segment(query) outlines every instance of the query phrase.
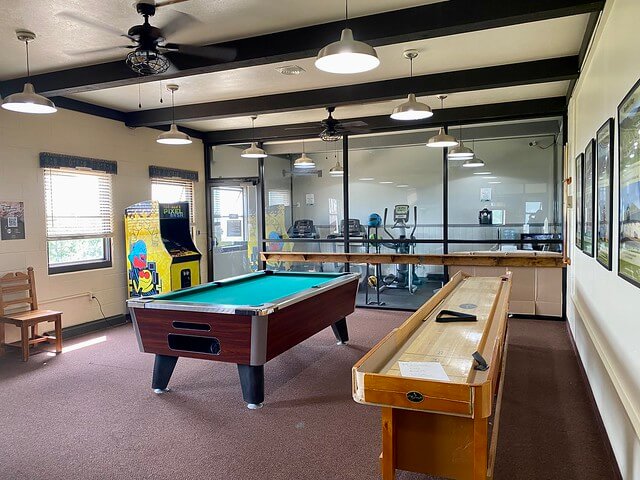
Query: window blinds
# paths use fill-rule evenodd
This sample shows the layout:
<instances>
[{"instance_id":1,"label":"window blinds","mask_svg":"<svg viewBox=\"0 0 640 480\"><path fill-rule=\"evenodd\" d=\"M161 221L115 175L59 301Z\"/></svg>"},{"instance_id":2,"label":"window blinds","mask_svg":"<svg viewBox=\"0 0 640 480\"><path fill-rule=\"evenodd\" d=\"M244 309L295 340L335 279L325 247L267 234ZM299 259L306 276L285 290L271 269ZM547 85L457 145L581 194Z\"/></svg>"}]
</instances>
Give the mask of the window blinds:
<instances>
[{"instance_id":1,"label":"window blinds","mask_svg":"<svg viewBox=\"0 0 640 480\"><path fill-rule=\"evenodd\" d=\"M111 237L113 232L112 209L112 175L107 173L90 171L44 168L44 174L46 225L46 235L48 240L79 238L88 238Z\"/></svg>"},{"instance_id":2,"label":"window blinds","mask_svg":"<svg viewBox=\"0 0 640 480\"><path fill-rule=\"evenodd\" d=\"M152 200L162 203L188 202L189 208L190 223L194 224L195 221L193 195L194 197L194 181L178 179L173 179L151 178L152 194Z\"/></svg>"}]
</instances>

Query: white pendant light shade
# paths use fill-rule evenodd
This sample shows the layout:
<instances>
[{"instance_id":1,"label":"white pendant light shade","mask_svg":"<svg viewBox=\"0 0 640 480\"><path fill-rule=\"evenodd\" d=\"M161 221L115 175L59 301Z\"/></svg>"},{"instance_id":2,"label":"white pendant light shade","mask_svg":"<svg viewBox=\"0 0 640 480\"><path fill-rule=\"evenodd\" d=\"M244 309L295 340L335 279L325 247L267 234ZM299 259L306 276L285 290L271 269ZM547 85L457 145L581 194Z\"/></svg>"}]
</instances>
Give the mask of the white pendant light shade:
<instances>
[{"instance_id":1,"label":"white pendant light shade","mask_svg":"<svg viewBox=\"0 0 640 480\"><path fill-rule=\"evenodd\" d=\"M241 157L248 158L263 158L267 157L266 152L261 148L257 146L256 142L252 142L250 147L242 151Z\"/></svg>"},{"instance_id":2,"label":"white pendant light shade","mask_svg":"<svg viewBox=\"0 0 640 480\"><path fill-rule=\"evenodd\" d=\"M337 161L334 167L331 168L329 172L332 177L342 177L344 174L344 170L342 166L339 161Z\"/></svg>"},{"instance_id":3,"label":"white pendant light shade","mask_svg":"<svg viewBox=\"0 0 640 480\"><path fill-rule=\"evenodd\" d=\"M404 121L413 120L417 120L429 118L433 116L433 112L429 106L416 100L415 94L412 93L408 95L408 100L402 103L396 107L391 115L391 119Z\"/></svg>"},{"instance_id":4,"label":"white pendant light shade","mask_svg":"<svg viewBox=\"0 0 640 480\"><path fill-rule=\"evenodd\" d=\"M340 74L349 74L365 72L376 68L380 63L375 49L366 43L354 40L352 29L346 28L342 30L340 40L326 46L319 51L315 64L318 69L326 72Z\"/></svg>"},{"instance_id":5,"label":"white pendant light shade","mask_svg":"<svg viewBox=\"0 0 640 480\"><path fill-rule=\"evenodd\" d=\"M444 131L444 127L440 127L438 134L430 138L427 143L427 146L435 148L438 147L443 148L450 147L454 147L458 145L458 141L453 136L449 135Z\"/></svg>"},{"instance_id":6,"label":"white pendant light shade","mask_svg":"<svg viewBox=\"0 0 640 480\"><path fill-rule=\"evenodd\" d=\"M485 162L479 158L478 157L474 157L474 158L466 160L464 162L461 167L470 168L476 168L485 166Z\"/></svg>"},{"instance_id":7,"label":"white pendant light shade","mask_svg":"<svg viewBox=\"0 0 640 480\"><path fill-rule=\"evenodd\" d=\"M172 123L169 131L161 133L157 138L157 143L169 145L180 145L191 144L192 141L189 135L185 133L179 131L175 123Z\"/></svg>"},{"instance_id":8,"label":"white pendant light shade","mask_svg":"<svg viewBox=\"0 0 640 480\"><path fill-rule=\"evenodd\" d=\"M458 146L452 148L448 153L448 158L451 160L462 160L473 159L475 155L472 149L465 146L461 139Z\"/></svg>"},{"instance_id":9,"label":"white pendant light shade","mask_svg":"<svg viewBox=\"0 0 640 480\"><path fill-rule=\"evenodd\" d=\"M48 114L56 112L57 109L52 101L45 97L36 93L32 84L26 82L22 92L13 94L6 97L2 104L2 108L15 112L39 114Z\"/></svg>"},{"instance_id":10,"label":"white pendant light shade","mask_svg":"<svg viewBox=\"0 0 640 480\"><path fill-rule=\"evenodd\" d=\"M297 159L295 160L294 164L294 168L304 169L308 169L315 168L315 162L310 158L303 152L301 156Z\"/></svg>"}]
</instances>

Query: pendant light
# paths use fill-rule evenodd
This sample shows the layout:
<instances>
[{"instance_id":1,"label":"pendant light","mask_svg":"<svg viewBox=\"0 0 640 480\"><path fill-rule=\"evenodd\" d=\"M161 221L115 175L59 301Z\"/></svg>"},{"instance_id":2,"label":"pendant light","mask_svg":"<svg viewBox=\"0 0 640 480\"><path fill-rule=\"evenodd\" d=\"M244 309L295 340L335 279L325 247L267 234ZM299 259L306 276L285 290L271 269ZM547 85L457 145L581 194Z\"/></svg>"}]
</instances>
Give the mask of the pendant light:
<instances>
[{"instance_id":1,"label":"pendant light","mask_svg":"<svg viewBox=\"0 0 640 480\"><path fill-rule=\"evenodd\" d=\"M471 158L464 161L464 162L461 167L470 168L476 168L485 166L485 162L478 157L474 155L475 156ZM473 147L475 147L475 140L473 140Z\"/></svg>"},{"instance_id":2,"label":"pendant light","mask_svg":"<svg viewBox=\"0 0 640 480\"><path fill-rule=\"evenodd\" d=\"M315 162L311 158L306 155L304 145L304 139L302 142L302 153L300 157L295 160L294 164L294 168L303 169L311 169L316 167Z\"/></svg>"},{"instance_id":3,"label":"pendant light","mask_svg":"<svg viewBox=\"0 0 640 480\"><path fill-rule=\"evenodd\" d=\"M393 111L390 117L395 120L399 120L404 121L425 119L433 116L433 113L430 107L426 104L417 101L414 93L409 93L407 101L397 106ZM410 60L410 80L413 75L413 59L418 56L418 51L414 49L408 49L403 52L403 57Z\"/></svg>"},{"instance_id":4,"label":"pendant light","mask_svg":"<svg viewBox=\"0 0 640 480\"><path fill-rule=\"evenodd\" d=\"M344 169L339 160L336 152L336 164L329 170L330 176L335 177L342 177L344 174Z\"/></svg>"},{"instance_id":5,"label":"pendant light","mask_svg":"<svg viewBox=\"0 0 640 480\"><path fill-rule=\"evenodd\" d=\"M450 147L454 147L458 145L458 141L453 136L449 135L445 132L444 127L440 127L438 134L430 138L427 143L427 147L439 147L443 148ZM441 109L445 108L444 107L444 99L448 98L446 95L440 95L437 97L441 102Z\"/></svg>"},{"instance_id":6,"label":"pendant light","mask_svg":"<svg viewBox=\"0 0 640 480\"><path fill-rule=\"evenodd\" d=\"M43 96L36 93L32 83L26 82L22 92L13 94L6 97L2 103L2 108L12 111L24 113L41 114L48 114L56 112L57 109L51 100ZM34 32L20 30L16 32L18 40L25 43L26 53L27 79L30 80L29 50L28 43L36 38Z\"/></svg>"},{"instance_id":7,"label":"pendant light","mask_svg":"<svg viewBox=\"0 0 640 480\"><path fill-rule=\"evenodd\" d=\"M464 160L473 159L475 155L473 150L465 146L462 140L462 127L460 124L460 132L459 136L460 138L458 147L456 146L449 150L448 155L449 160Z\"/></svg>"},{"instance_id":8,"label":"pendant light","mask_svg":"<svg viewBox=\"0 0 640 480\"><path fill-rule=\"evenodd\" d=\"M172 112L172 122L169 131L161 133L157 138L157 143L171 145L180 145L191 144L192 140L188 134L179 131L175 123L175 114L174 93L178 90L179 86L175 84L169 84L165 87L171 92Z\"/></svg>"},{"instance_id":9,"label":"pendant light","mask_svg":"<svg viewBox=\"0 0 640 480\"><path fill-rule=\"evenodd\" d=\"M255 132L255 126L254 124L257 117L256 115L250 117L252 122L252 142L249 148L243 150L240 157L247 158L264 158L268 156L262 148L258 147L255 141L254 130Z\"/></svg>"},{"instance_id":10,"label":"pendant light","mask_svg":"<svg viewBox=\"0 0 640 480\"><path fill-rule=\"evenodd\" d=\"M365 72L376 68L380 63L375 49L366 43L354 40L352 29L344 28L341 33L341 37L339 41L331 43L320 50L315 61L315 65L318 69L329 73L344 74L349 74ZM345 0L345 24L348 20L348 0Z\"/></svg>"}]
</instances>

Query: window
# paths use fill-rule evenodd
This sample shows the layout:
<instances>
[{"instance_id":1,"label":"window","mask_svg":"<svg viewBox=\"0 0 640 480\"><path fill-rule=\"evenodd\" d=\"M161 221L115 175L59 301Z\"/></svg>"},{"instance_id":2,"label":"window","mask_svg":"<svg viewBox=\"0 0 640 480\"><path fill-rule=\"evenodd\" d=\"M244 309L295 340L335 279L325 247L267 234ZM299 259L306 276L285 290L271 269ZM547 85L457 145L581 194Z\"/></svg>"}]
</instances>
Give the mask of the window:
<instances>
[{"instance_id":1,"label":"window","mask_svg":"<svg viewBox=\"0 0 640 480\"><path fill-rule=\"evenodd\" d=\"M112 213L112 175L107 173L81 170L44 168L46 228L49 273L52 274L107 267L111 267L111 239L113 230Z\"/></svg>"},{"instance_id":2,"label":"window","mask_svg":"<svg viewBox=\"0 0 640 480\"><path fill-rule=\"evenodd\" d=\"M286 207L291 207L291 196L289 190L279 189L272 189L268 191L268 205L269 207L278 205L282 205Z\"/></svg>"},{"instance_id":3,"label":"window","mask_svg":"<svg viewBox=\"0 0 640 480\"><path fill-rule=\"evenodd\" d=\"M245 187L222 186L213 188L213 212L216 247L236 246L240 244L244 245L247 241L247 229L245 223L245 211L246 207Z\"/></svg>"},{"instance_id":4,"label":"window","mask_svg":"<svg viewBox=\"0 0 640 480\"><path fill-rule=\"evenodd\" d=\"M177 179L173 179L151 178L152 195L151 193L152 200L162 203L189 202L189 213L191 226L195 225L194 205L193 198L194 182L189 180Z\"/></svg>"}]
</instances>

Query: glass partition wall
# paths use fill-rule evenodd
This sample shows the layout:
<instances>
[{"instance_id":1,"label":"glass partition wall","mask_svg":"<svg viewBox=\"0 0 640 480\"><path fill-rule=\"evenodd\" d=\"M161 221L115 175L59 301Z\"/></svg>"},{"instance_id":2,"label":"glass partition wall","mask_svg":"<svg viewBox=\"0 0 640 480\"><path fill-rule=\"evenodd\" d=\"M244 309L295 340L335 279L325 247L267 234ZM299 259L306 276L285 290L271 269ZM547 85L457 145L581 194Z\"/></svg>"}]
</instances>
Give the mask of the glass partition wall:
<instances>
[{"instance_id":1,"label":"glass partition wall","mask_svg":"<svg viewBox=\"0 0 640 480\"><path fill-rule=\"evenodd\" d=\"M316 138L264 143L263 147L269 155L263 159L246 159L239 156L244 145L212 147L210 154L210 232L214 232L212 256L213 279L261 268L310 271L353 271L361 276L357 300L359 306L413 310L423 304L448 278L447 268L441 266L384 264L378 267L365 264L275 262L268 264L259 261L258 251L315 252L363 252L383 254L436 254L472 251L546 250L560 251L562 243L562 196L561 151L557 140L559 121L554 119L541 122L505 124L462 126L464 144L473 149L484 165L473 168L463 166L463 160L448 159L446 149L425 147L427 139L436 133L435 129L348 136L337 142L323 142ZM233 195L234 205L223 208L214 204ZM230 242L225 253L219 250L218 236ZM235 236L220 231L221 220L227 223ZM460 137L458 125L449 132ZM300 156L307 165L300 168Z\"/></svg>"}]
</instances>

